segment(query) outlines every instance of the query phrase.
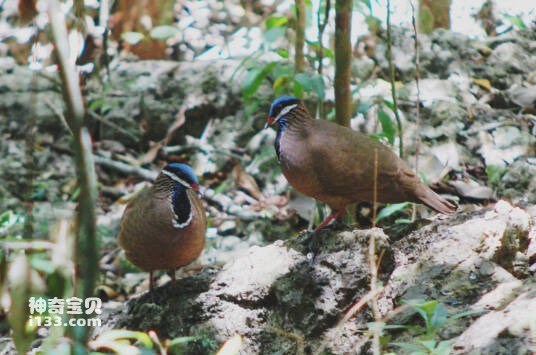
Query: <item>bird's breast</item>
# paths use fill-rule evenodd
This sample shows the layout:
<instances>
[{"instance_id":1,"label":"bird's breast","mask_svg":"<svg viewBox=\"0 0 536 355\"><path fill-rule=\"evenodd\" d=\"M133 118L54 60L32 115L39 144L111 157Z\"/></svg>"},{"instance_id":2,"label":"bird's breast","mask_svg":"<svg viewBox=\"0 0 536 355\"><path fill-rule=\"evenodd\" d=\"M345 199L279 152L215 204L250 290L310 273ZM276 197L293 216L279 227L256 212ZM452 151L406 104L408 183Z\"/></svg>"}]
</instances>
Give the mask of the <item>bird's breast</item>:
<instances>
[{"instance_id":1,"label":"bird's breast","mask_svg":"<svg viewBox=\"0 0 536 355\"><path fill-rule=\"evenodd\" d=\"M301 137L293 135L289 132L283 132L279 141L279 158L282 171L287 180L294 188L300 192L313 197L319 189L317 177L313 168L313 163L311 153L307 145L307 141Z\"/></svg>"}]
</instances>

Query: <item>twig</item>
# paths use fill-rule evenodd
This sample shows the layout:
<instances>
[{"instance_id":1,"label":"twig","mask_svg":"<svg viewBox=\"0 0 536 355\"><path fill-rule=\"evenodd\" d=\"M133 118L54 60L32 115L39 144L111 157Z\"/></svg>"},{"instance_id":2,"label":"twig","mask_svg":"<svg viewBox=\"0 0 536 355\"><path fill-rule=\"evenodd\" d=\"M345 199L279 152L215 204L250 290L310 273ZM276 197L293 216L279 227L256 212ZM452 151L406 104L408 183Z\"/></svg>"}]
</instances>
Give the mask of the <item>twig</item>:
<instances>
[{"instance_id":1,"label":"twig","mask_svg":"<svg viewBox=\"0 0 536 355\"><path fill-rule=\"evenodd\" d=\"M379 355L381 352L380 339L381 327L382 329L381 316L378 307L377 297L373 297L370 302L370 304L375 321L374 326L372 330L373 333L372 350L375 355ZM376 248L375 239L375 233L371 233L369 241L368 259L369 259L370 287L370 291L372 294L376 294L377 286L377 268L375 248Z\"/></svg>"},{"instance_id":2,"label":"twig","mask_svg":"<svg viewBox=\"0 0 536 355\"><path fill-rule=\"evenodd\" d=\"M66 119L62 112L59 110L47 100L44 100L45 105L57 116L60 121L69 132L72 136L73 133L71 129L68 124Z\"/></svg>"},{"instance_id":3,"label":"twig","mask_svg":"<svg viewBox=\"0 0 536 355\"><path fill-rule=\"evenodd\" d=\"M126 174L134 174L144 179L145 180L152 181L156 180L158 173L141 167L134 166L104 157L96 155L95 154L94 159L96 164L102 165L113 169Z\"/></svg>"},{"instance_id":4,"label":"twig","mask_svg":"<svg viewBox=\"0 0 536 355\"><path fill-rule=\"evenodd\" d=\"M370 291L362 297L347 310L342 318L341 318L333 329L333 336L336 337L340 332L343 325L347 322L360 310L368 303L373 299L377 297L385 290L385 286L379 287L381 288L376 288L375 292ZM326 347L326 337L324 339L318 348L312 353L317 354L323 354Z\"/></svg>"},{"instance_id":5,"label":"twig","mask_svg":"<svg viewBox=\"0 0 536 355\"><path fill-rule=\"evenodd\" d=\"M33 241L24 242L22 241L16 241L10 242L8 241L0 242L0 249L26 250L40 250L44 249L49 250L53 249L54 243L47 241L39 241L35 240Z\"/></svg>"},{"instance_id":6,"label":"twig","mask_svg":"<svg viewBox=\"0 0 536 355\"><path fill-rule=\"evenodd\" d=\"M412 12L412 25L414 33L415 66L415 72L416 94L416 124L415 147L415 170L418 174L419 162L419 158L421 142L420 135L420 123L421 125L420 115L420 57L418 39L418 34L415 13L415 9L414 5L412 1L410 1ZM412 221L415 221L417 209L415 204L413 204L412 209Z\"/></svg>"},{"instance_id":7,"label":"twig","mask_svg":"<svg viewBox=\"0 0 536 355\"><path fill-rule=\"evenodd\" d=\"M95 212L96 190L96 177L92 155L91 138L84 124L85 109L78 76L74 63L69 61L70 53L65 19L60 7L58 0L48 0L48 13L53 40L62 86L62 90L66 104L68 114L65 118L74 135L75 159L80 190L79 201L76 219L76 275L74 288L75 294L80 298L87 298L93 294L95 285L98 265L98 254L96 236L96 217ZM84 344L87 339L90 327L77 327L72 330L73 341ZM75 4L79 6L84 3L79 0Z\"/></svg>"},{"instance_id":8,"label":"twig","mask_svg":"<svg viewBox=\"0 0 536 355\"><path fill-rule=\"evenodd\" d=\"M200 187L203 197L208 200L220 206L221 210L225 212L233 215L245 221L256 220L263 217L262 214L244 208L233 201L232 199L225 195L217 193L212 189ZM94 156L95 163L100 165L105 166L126 174L134 174L148 181L154 181L159 173L144 168L130 165L101 156Z\"/></svg>"},{"instance_id":9,"label":"twig","mask_svg":"<svg viewBox=\"0 0 536 355\"><path fill-rule=\"evenodd\" d=\"M397 126L399 138L399 154L400 158L403 158L403 134L401 120L398 111L397 98L396 94L395 79L395 71L392 58L392 38L391 34L390 11L391 9L390 4L390 0L387 0L387 20L386 18L387 26L387 57L389 69L389 75L391 90L392 99L394 108L394 114L397 122Z\"/></svg>"},{"instance_id":10,"label":"twig","mask_svg":"<svg viewBox=\"0 0 536 355\"><path fill-rule=\"evenodd\" d=\"M373 228L376 227L376 214L378 198L378 150L375 146L374 151L374 162L373 183L373 201L372 220L372 224Z\"/></svg>"},{"instance_id":11,"label":"twig","mask_svg":"<svg viewBox=\"0 0 536 355\"><path fill-rule=\"evenodd\" d=\"M135 143L139 142L139 137L137 137L129 132L125 129L110 121L93 111L88 111L89 115L95 119L108 126L123 134L126 137L130 138Z\"/></svg>"}]
</instances>

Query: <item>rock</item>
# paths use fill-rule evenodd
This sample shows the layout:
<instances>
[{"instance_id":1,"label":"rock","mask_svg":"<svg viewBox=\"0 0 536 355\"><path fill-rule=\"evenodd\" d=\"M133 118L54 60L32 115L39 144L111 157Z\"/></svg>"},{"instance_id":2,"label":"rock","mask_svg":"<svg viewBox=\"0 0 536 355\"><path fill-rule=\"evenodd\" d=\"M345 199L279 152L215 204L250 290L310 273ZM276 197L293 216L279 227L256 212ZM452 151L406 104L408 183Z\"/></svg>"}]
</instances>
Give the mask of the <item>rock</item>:
<instances>
[{"instance_id":1,"label":"rock","mask_svg":"<svg viewBox=\"0 0 536 355\"><path fill-rule=\"evenodd\" d=\"M494 48L493 53L488 58L488 65L501 67L511 73L522 73L528 70L531 71L536 69L536 60L530 56L523 50L520 47L517 43L507 42L508 43L503 43Z\"/></svg>"},{"instance_id":2,"label":"rock","mask_svg":"<svg viewBox=\"0 0 536 355\"><path fill-rule=\"evenodd\" d=\"M534 293L535 289L525 275L518 273L515 267L516 253L526 254L528 247L528 235L536 220L521 209L513 207L506 202L500 201L494 209L487 211L477 211L467 214L459 215L447 221L436 221L394 244L396 268L391 276L391 281L386 292L380 301L393 307L401 300L437 300L446 307L449 316L473 309L504 309L498 319L490 319L488 314L480 315L475 322L467 318L459 319L440 331L444 340L458 335L454 349L461 353L466 353L470 350L476 353L486 353L496 348L487 346L494 342L501 343L498 333L514 325L512 317L506 315L509 309L515 310L522 304L531 316L523 316L521 320L536 319L536 298L527 296L518 298L519 302L514 300L521 290ZM519 330L511 333L512 338L508 340L507 350L525 346L528 333ZM394 319L392 324L411 324L411 314L406 314ZM491 322L502 320L492 326L490 334L482 337L483 343L478 340L481 335L475 331L484 332ZM401 335L395 335L393 341L409 340Z\"/></svg>"},{"instance_id":3,"label":"rock","mask_svg":"<svg viewBox=\"0 0 536 355\"><path fill-rule=\"evenodd\" d=\"M515 160L521 156L530 154L531 148L536 142L536 138L530 135L529 132L523 131L516 127L510 126L496 128L491 134L485 131L478 132L480 140L481 148L477 151L483 156L486 165L492 165L501 167L505 167L507 164L511 164Z\"/></svg>"},{"instance_id":4,"label":"rock","mask_svg":"<svg viewBox=\"0 0 536 355\"><path fill-rule=\"evenodd\" d=\"M536 204L536 179L533 178L536 176L536 161L528 157L521 157L505 168L505 172L495 186L497 190L497 194L518 203L531 204Z\"/></svg>"},{"instance_id":5,"label":"rock","mask_svg":"<svg viewBox=\"0 0 536 355\"><path fill-rule=\"evenodd\" d=\"M111 122L122 127L135 136L139 136L145 142L162 140L163 135L175 120L179 111L185 107L186 122L177 130L176 137L170 143L184 142L185 133L199 138L210 118L220 118L236 114L239 108L238 94L241 88L230 79L239 62L231 61L212 61L209 67L203 61L188 62L159 61L121 62L113 66L107 96L103 99L99 80L88 82L88 105L97 100L103 100L107 108L104 117ZM107 130L101 139L125 139L117 131ZM128 144L133 142L122 142Z\"/></svg>"},{"instance_id":6,"label":"rock","mask_svg":"<svg viewBox=\"0 0 536 355\"><path fill-rule=\"evenodd\" d=\"M263 247L252 247L245 254L230 261L220 270L206 269L197 275L181 280L175 285L168 284L140 297L129 301L126 308L116 314L107 312L104 322L115 327L144 330L153 329L162 337L168 338L190 334L205 335L221 343L237 333L243 335L242 353L271 352L284 349L294 352L302 345L310 352L322 342L321 335L336 323L340 316L340 310L345 309L367 291L369 280L367 257L369 238L376 237L377 254L384 250L380 278L385 281L387 273L393 268L392 255L388 246L388 238L380 229L375 230L334 232L322 231L312 241L307 234L302 234L285 243L279 242ZM344 345L339 337L328 345L335 350ZM207 353L199 344L194 344L190 350L194 352ZM317 252L313 262L306 255L312 250ZM357 315L361 322L366 322L366 315ZM355 333L355 339L362 340L363 336ZM301 338L304 343L295 342Z\"/></svg>"},{"instance_id":7,"label":"rock","mask_svg":"<svg viewBox=\"0 0 536 355\"><path fill-rule=\"evenodd\" d=\"M535 350L534 335L534 329L536 329L536 299L534 296L534 290L527 289L522 293L518 297L502 309L490 312L482 316L469 326L469 328L456 338L453 348L455 354L480 353L510 353L514 351L519 354L527 353L531 353Z\"/></svg>"}]
</instances>

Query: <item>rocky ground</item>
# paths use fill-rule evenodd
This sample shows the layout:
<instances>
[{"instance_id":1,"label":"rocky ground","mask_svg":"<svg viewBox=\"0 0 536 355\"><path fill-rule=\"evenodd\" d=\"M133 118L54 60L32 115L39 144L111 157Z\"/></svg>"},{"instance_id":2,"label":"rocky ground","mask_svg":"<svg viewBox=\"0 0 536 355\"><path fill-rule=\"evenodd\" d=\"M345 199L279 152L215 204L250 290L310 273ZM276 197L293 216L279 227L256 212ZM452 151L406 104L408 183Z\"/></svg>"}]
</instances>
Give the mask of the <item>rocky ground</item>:
<instances>
[{"instance_id":1,"label":"rocky ground","mask_svg":"<svg viewBox=\"0 0 536 355\"><path fill-rule=\"evenodd\" d=\"M383 221L376 229L353 229L339 225L312 237L304 232L313 202L291 192L280 173L272 146L274 131L261 130L271 97L270 87L260 88L258 109L247 113L241 103L241 87L235 73L239 61L181 63L166 61L118 62L111 66L111 78L89 79L86 94L91 117L100 187L98 219L102 251L99 295L106 300L105 324L96 334L111 328L156 331L162 339L194 334L210 340L187 345L192 353L208 352L238 332L243 336L243 353L265 353L366 352L370 350L368 326L374 319L371 309L366 306L349 321L340 322L346 309L370 292L369 239L375 237L377 253L383 255L378 271L383 291L377 296L380 315L387 325L382 340L390 350L402 353L413 347L450 345L458 353L528 353L536 351L536 209L536 136L536 65L534 32L518 32L478 41L444 31L421 37L421 126L415 120L416 89L411 58L413 43L408 32L395 32L395 65L401 81L400 100L407 162L413 163L417 133L421 137L419 171L440 190L458 201L460 208L455 215L405 224L394 220L409 217L409 210ZM62 99L54 76L35 75L6 57L0 60L0 127L3 138L0 142L0 209L19 211L31 180L36 236L47 235L47 227L60 216L73 214L74 181L69 136L61 120ZM176 285L168 284L169 276L162 274L156 291L146 295L147 277L127 263L114 242L123 206L119 198L150 181L164 161L190 161L207 189L205 201L211 223L207 236L208 246L198 262L187 270ZM387 72L383 44L379 44L373 57L355 58L353 67L356 84L362 86L353 99L362 103L372 102L379 94L389 98L389 86L380 76L370 80L371 72ZM397 325L424 326L424 321L409 304L411 300L438 301L435 314L426 331L393 327ZM373 111L357 115L351 125L372 134L378 130ZM26 149L29 133L34 133L32 155ZM9 352L10 334L4 332L4 352Z\"/></svg>"}]
</instances>

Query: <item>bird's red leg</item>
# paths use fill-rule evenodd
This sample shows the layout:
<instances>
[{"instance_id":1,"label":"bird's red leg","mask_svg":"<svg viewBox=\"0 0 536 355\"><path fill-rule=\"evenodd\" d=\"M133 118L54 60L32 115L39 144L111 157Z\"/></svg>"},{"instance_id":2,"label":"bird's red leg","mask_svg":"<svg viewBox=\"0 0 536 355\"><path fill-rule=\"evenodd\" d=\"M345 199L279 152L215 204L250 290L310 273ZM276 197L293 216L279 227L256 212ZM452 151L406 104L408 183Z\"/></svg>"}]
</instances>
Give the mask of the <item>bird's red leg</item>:
<instances>
[{"instance_id":1,"label":"bird's red leg","mask_svg":"<svg viewBox=\"0 0 536 355\"><path fill-rule=\"evenodd\" d=\"M322 229L328 225L333 219L339 219L343 217L345 212L345 209L340 209L342 210L333 210L315 230L315 232L316 232Z\"/></svg>"},{"instance_id":2,"label":"bird's red leg","mask_svg":"<svg viewBox=\"0 0 536 355\"><path fill-rule=\"evenodd\" d=\"M154 286L153 277L153 273L151 270L149 273L149 291L152 292Z\"/></svg>"}]
</instances>

